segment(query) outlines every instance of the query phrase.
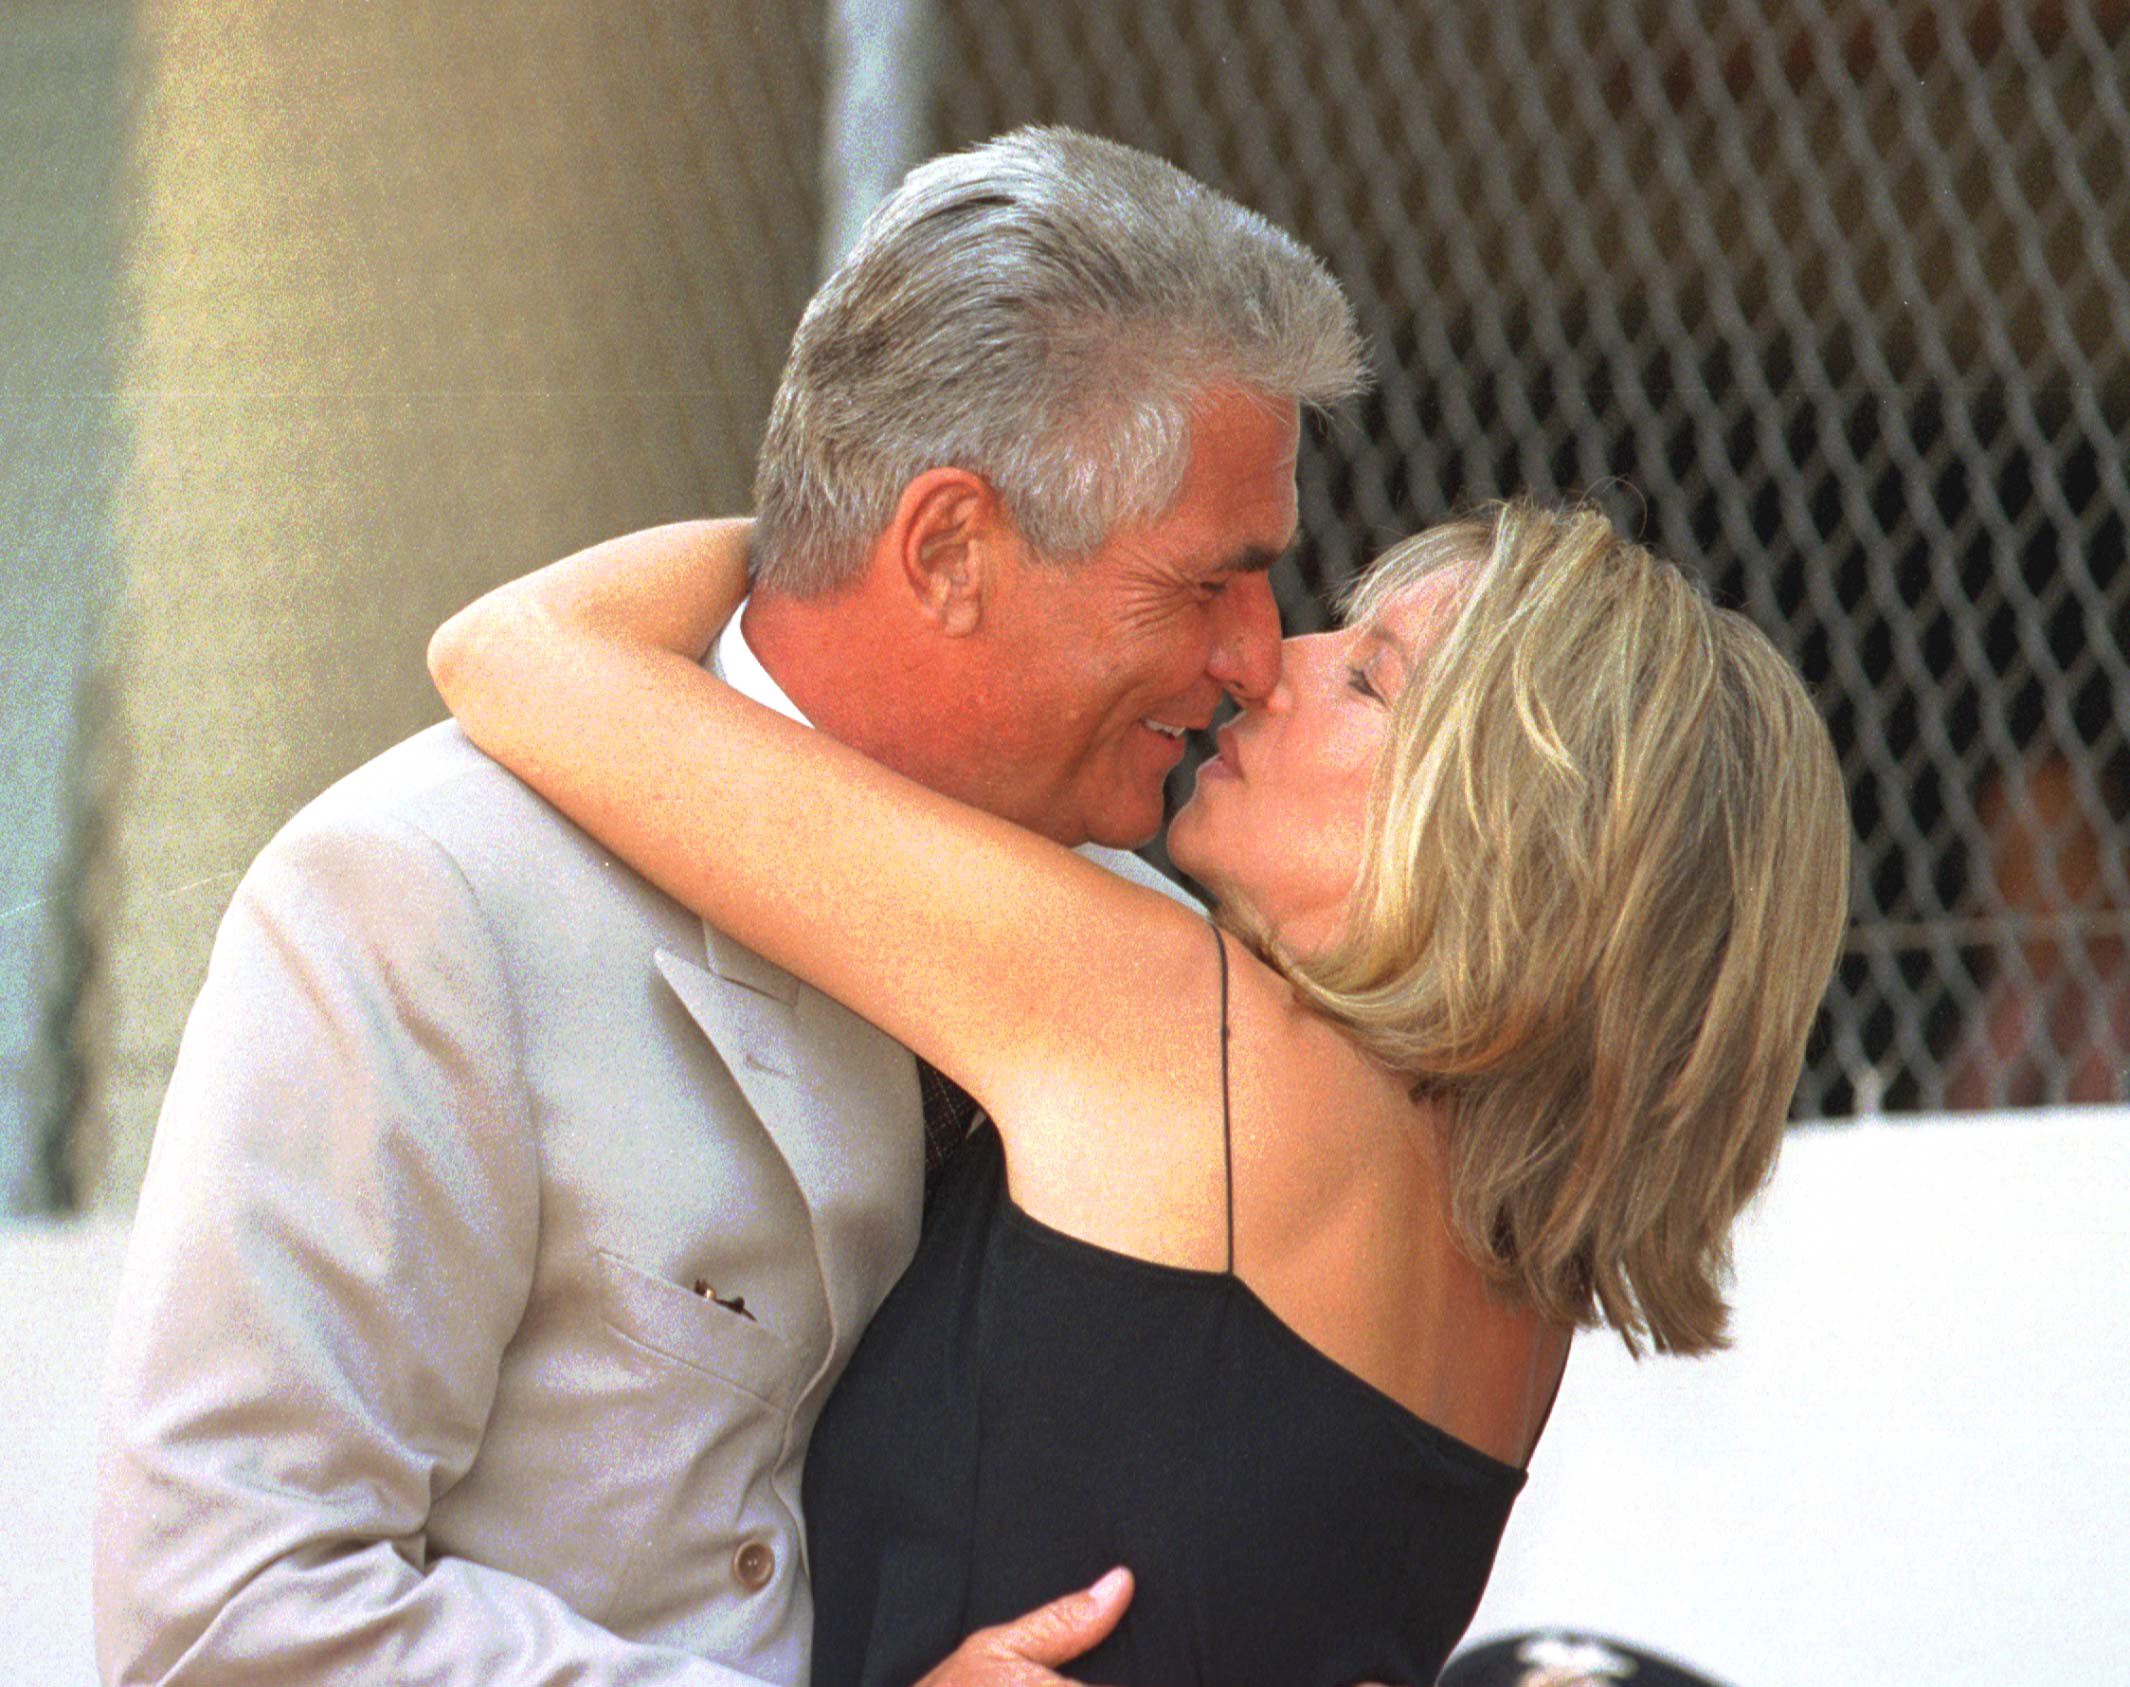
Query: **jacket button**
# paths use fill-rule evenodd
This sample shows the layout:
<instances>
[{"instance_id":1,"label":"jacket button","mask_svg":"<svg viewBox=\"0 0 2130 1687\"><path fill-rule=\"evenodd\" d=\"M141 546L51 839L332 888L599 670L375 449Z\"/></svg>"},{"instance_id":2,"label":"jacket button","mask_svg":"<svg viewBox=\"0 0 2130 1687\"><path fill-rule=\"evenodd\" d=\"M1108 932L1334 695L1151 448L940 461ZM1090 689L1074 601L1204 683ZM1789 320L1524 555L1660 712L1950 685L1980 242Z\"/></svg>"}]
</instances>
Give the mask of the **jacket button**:
<instances>
[{"instance_id":1,"label":"jacket button","mask_svg":"<svg viewBox=\"0 0 2130 1687\"><path fill-rule=\"evenodd\" d=\"M769 1583L777 1566L772 1547L762 1541L755 1540L744 1543L736 1550L733 1561L734 1574L742 1586L749 1591L759 1591Z\"/></svg>"}]
</instances>

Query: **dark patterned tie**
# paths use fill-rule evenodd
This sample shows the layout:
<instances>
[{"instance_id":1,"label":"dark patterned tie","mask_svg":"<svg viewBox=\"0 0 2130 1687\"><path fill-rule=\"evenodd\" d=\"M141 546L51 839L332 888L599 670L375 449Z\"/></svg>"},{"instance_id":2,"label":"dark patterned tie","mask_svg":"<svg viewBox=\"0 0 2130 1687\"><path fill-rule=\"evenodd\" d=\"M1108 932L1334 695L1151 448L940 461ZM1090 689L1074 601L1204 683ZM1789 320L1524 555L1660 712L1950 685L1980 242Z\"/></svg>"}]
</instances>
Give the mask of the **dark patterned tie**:
<instances>
[{"instance_id":1,"label":"dark patterned tie","mask_svg":"<svg viewBox=\"0 0 2130 1687\"><path fill-rule=\"evenodd\" d=\"M956 1083L921 1058L917 1062L925 1130L925 1194L929 1201L946 1160L968 1135L980 1108L973 1098Z\"/></svg>"}]
</instances>

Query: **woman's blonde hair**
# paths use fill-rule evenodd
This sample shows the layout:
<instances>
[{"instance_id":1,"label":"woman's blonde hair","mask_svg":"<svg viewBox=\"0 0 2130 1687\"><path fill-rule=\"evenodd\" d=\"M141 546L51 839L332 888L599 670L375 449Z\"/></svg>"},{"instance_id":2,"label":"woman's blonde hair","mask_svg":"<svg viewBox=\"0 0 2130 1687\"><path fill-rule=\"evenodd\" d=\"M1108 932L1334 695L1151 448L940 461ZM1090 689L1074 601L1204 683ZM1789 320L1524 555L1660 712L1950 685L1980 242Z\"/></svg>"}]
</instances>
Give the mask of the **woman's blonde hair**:
<instances>
[{"instance_id":1,"label":"woman's blonde hair","mask_svg":"<svg viewBox=\"0 0 2130 1687\"><path fill-rule=\"evenodd\" d=\"M1845 925L1850 826L1830 736L1795 672L1759 631L1588 508L1551 509L1520 499L1424 532L1389 551L1357 586L1346 615L1362 624L1436 570L1463 571L1453 622L1395 703L1370 836L1343 937L1321 955L1276 958L1308 1001L1343 1023L1369 1051L1452 1107L1450 1216L1461 1246L1505 1288L1553 1318L1614 1326L1632 1349L1696 1354L1725 1344L1730 1225L1771 1169L1811 1028Z\"/></svg>"}]
</instances>

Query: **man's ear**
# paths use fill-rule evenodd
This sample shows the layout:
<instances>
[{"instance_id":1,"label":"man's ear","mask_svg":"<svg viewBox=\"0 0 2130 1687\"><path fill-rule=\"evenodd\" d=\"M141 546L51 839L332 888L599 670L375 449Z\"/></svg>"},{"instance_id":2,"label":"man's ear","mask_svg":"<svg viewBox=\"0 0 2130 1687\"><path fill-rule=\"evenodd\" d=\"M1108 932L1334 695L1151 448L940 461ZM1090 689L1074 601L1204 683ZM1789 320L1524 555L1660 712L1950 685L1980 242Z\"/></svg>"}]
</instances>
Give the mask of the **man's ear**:
<instances>
[{"instance_id":1,"label":"man's ear","mask_svg":"<svg viewBox=\"0 0 2130 1687\"><path fill-rule=\"evenodd\" d=\"M893 558L919 612L931 618L948 637L966 637L978 628L994 573L1008 561L1017 541L1014 527L998 493L980 476L961 468L944 467L925 471L906 484L889 532Z\"/></svg>"}]
</instances>

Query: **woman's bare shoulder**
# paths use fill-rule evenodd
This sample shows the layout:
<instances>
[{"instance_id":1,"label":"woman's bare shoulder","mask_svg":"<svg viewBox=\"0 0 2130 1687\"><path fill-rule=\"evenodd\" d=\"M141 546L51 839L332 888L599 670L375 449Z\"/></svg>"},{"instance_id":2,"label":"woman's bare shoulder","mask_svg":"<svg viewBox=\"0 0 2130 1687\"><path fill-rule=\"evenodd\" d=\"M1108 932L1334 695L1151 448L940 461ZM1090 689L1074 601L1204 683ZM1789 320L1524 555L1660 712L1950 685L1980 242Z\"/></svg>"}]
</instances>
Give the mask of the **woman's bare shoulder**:
<instances>
[{"instance_id":1,"label":"woman's bare shoulder","mask_svg":"<svg viewBox=\"0 0 2130 1687\"><path fill-rule=\"evenodd\" d=\"M1378 1183L1412 1157L1416 1116L1407 1081L1372 1058L1336 1024L1304 1003L1284 975L1231 940L1230 1099L1238 1167L1257 1183L1257 1196L1306 1225L1311 1213L1356 1187Z\"/></svg>"},{"instance_id":2,"label":"woman's bare shoulder","mask_svg":"<svg viewBox=\"0 0 2130 1687\"><path fill-rule=\"evenodd\" d=\"M1418 1416L1506 1463L1524 1463L1557 1387L1570 1332L1505 1299L1457 1244L1450 1224L1449 1115L1440 1103L1414 1099L1409 1081L1366 1056L1337 1027L1299 1004L1276 973L1244 987L1264 994L1245 1011L1275 1016L1262 1068L1244 1088L1237 1128L1237 1270L1268 1308L1308 1343Z\"/></svg>"},{"instance_id":3,"label":"woman's bare shoulder","mask_svg":"<svg viewBox=\"0 0 2130 1687\"><path fill-rule=\"evenodd\" d=\"M1239 1149L1244 1120L1260 1110L1245 1101L1273 1073L1282 1095L1308 1090L1313 1079L1294 1068L1314 1066L1332 1053L1311 1023L1282 1009L1291 996L1284 982L1235 939L1184 907L1142 891L1132 898L1134 972L1146 975L1082 1008L1103 1014L1085 1037L1049 1049L1040 1083L1030 1078L995 1099L1013 1198L1030 1216L1076 1237L1158 1263L1217 1270L1227 1261L1228 1119L1234 1119Z\"/></svg>"}]
</instances>

